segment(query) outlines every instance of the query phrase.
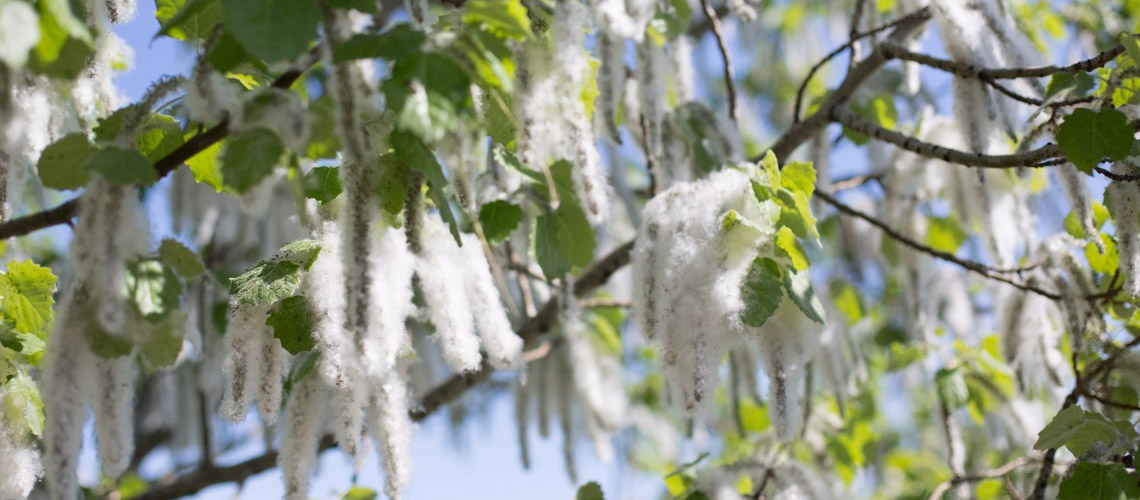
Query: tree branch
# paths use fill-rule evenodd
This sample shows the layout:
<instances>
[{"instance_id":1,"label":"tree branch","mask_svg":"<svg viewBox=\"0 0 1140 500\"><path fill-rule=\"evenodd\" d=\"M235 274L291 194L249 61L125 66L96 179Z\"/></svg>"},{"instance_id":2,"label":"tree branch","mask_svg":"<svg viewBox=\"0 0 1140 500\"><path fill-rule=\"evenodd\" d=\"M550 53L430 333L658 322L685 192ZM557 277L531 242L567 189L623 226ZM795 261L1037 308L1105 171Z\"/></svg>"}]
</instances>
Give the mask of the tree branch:
<instances>
[{"instance_id":1,"label":"tree branch","mask_svg":"<svg viewBox=\"0 0 1140 500\"><path fill-rule=\"evenodd\" d=\"M1034 460L1028 457L1020 457L997 468L978 472L971 474L957 476L941 483L935 488L929 497L929 500L936 500L940 499L953 487L960 484L1002 477L1019 468L1034 462Z\"/></svg>"},{"instance_id":2,"label":"tree branch","mask_svg":"<svg viewBox=\"0 0 1140 500\"><path fill-rule=\"evenodd\" d=\"M922 141L918 139L874 124L837 105L830 108L830 115L837 122L850 129L881 141L889 143L922 156L939 159L948 162L972 167L991 168L1039 167L1042 161L1065 157L1057 146L1051 143L1026 152L1007 155L989 155L962 151Z\"/></svg>"},{"instance_id":3,"label":"tree branch","mask_svg":"<svg viewBox=\"0 0 1140 500\"><path fill-rule=\"evenodd\" d=\"M914 62L966 78L991 79L1008 79L1045 77L1064 72L1073 73L1089 71L1102 67L1124 52L1124 45L1118 44L1090 58L1065 66L1054 66L1056 65L1018 68L985 68L972 64L939 58L910 51L897 42L887 41L879 48L890 58Z\"/></svg>"},{"instance_id":4,"label":"tree branch","mask_svg":"<svg viewBox=\"0 0 1140 500\"><path fill-rule=\"evenodd\" d=\"M865 221L878 228L895 240L911 248L948 262L952 263L990 279L1002 282L1023 290L1038 294L1053 300L1059 300L1060 296L1055 293L1041 289L1031 284L1022 283L1001 275L1005 273L1016 273L1030 268L1005 269L992 267L979 262L960 258L950 253L935 249L929 246L916 241L894 229L882 221L841 202L831 194L817 189L814 195L836 208L839 212Z\"/></svg>"}]
</instances>

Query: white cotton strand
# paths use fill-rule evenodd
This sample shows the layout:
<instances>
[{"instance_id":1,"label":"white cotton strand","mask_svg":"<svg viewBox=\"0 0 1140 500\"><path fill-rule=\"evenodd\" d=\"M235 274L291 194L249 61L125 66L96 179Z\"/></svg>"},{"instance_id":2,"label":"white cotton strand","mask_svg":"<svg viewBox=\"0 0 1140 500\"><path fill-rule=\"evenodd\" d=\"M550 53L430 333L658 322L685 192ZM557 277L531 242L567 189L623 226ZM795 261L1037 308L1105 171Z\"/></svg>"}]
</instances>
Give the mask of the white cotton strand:
<instances>
[{"instance_id":1,"label":"white cotton strand","mask_svg":"<svg viewBox=\"0 0 1140 500\"><path fill-rule=\"evenodd\" d=\"M531 401L527 387L522 382L522 377L518 377L513 385L513 397L516 429L516 433L521 464L524 470L530 470L529 420Z\"/></svg>"},{"instance_id":2,"label":"white cotton strand","mask_svg":"<svg viewBox=\"0 0 1140 500\"><path fill-rule=\"evenodd\" d=\"M329 387L342 388L350 384L349 366L356 361L345 326L346 297L343 288L339 283L343 275L343 262L340 253L340 236L337 224L330 221L322 224L316 237L322 246L317 258L302 279L299 293L307 300L316 317L313 335L316 349L321 354L317 362L316 372Z\"/></svg>"},{"instance_id":3,"label":"white cotton strand","mask_svg":"<svg viewBox=\"0 0 1140 500\"><path fill-rule=\"evenodd\" d=\"M318 456L318 448L325 416L327 393L319 378L311 375L300 380L292 391L283 416L284 420L278 463L285 480L285 500L304 500L308 498L309 484Z\"/></svg>"},{"instance_id":4,"label":"white cotton strand","mask_svg":"<svg viewBox=\"0 0 1140 500\"><path fill-rule=\"evenodd\" d=\"M796 307L789 297L785 297L774 314L763 326L756 330L760 356L764 363L769 379L769 416L777 437L780 441L789 442L797 436L803 423L802 410L804 367L818 349L820 326L812 322Z\"/></svg>"},{"instance_id":5,"label":"white cotton strand","mask_svg":"<svg viewBox=\"0 0 1140 500\"><path fill-rule=\"evenodd\" d=\"M459 372L469 372L478 369L481 360L479 340L475 333L474 320L463 281L455 278L464 275L463 260L459 249L447 227L437 215L423 216L421 250L417 257L415 267L431 322L434 326L444 359L451 368Z\"/></svg>"},{"instance_id":6,"label":"white cotton strand","mask_svg":"<svg viewBox=\"0 0 1140 500\"><path fill-rule=\"evenodd\" d=\"M578 399L603 428L610 431L618 429L625 422L628 402L621 378L621 368L619 360L611 356L596 351L591 344L590 333L573 308L571 312L574 316L567 319L562 333L567 343L570 366Z\"/></svg>"},{"instance_id":7,"label":"white cotton strand","mask_svg":"<svg viewBox=\"0 0 1140 500\"><path fill-rule=\"evenodd\" d=\"M1047 387L1050 382L1057 381L1060 370L1064 368L1064 358L1057 346L1061 335L1056 319L1056 310L1051 300L1028 292L1011 290L1000 310L1004 312L1001 335L1003 356L1018 375L1018 381L1022 387L1033 388Z\"/></svg>"},{"instance_id":8,"label":"white cotton strand","mask_svg":"<svg viewBox=\"0 0 1140 500\"><path fill-rule=\"evenodd\" d=\"M303 153L307 146L310 126L307 112L298 94L274 87L267 87L255 93L248 94L235 121L237 130L246 130L256 128L264 128L273 132L294 152Z\"/></svg>"},{"instance_id":9,"label":"white cotton strand","mask_svg":"<svg viewBox=\"0 0 1140 500\"><path fill-rule=\"evenodd\" d=\"M1140 295L1140 235L1140 188L1136 183L1131 182L1112 181L1106 189L1106 195L1111 196L1114 212L1114 223L1116 227L1117 242L1121 271L1124 277L1123 286L1123 291L1129 295L1136 296Z\"/></svg>"},{"instance_id":10,"label":"white cotton strand","mask_svg":"<svg viewBox=\"0 0 1140 500\"><path fill-rule=\"evenodd\" d=\"M235 83L229 81L223 76L210 68L208 63L204 59L196 65L193 77L184 84L186 91L183 101L189 114L191 120L208 125L217 123L224 119L230 111L238 108L239 97Z\"/></svg>"},{"instance_id":11,"label":"white cotton strand","mask_svg":"<svg viewBox=\"0 0 1140 500\"><path fill-rule=\"evenodd\" d=\"M75 499L79 492L77 469L84 425L88 415L86 408L88 398L85 388L94 375L94 357L85 338L87 301L81 287L72 287L60 304L44 359L43 381L41 387L45 418L43 463L45 471L45 481L49 497L56 499Z\"/></svg>"},{"instance_id":12,"label":"white cotton strand","mask_svg":"<svg viewBox=\"0 0 1140 500\"><path fill-rule=\"evenodd\" d=\"M665 86L667 66L664 50L650 39L646 39L637 45L637 87L640 116L631 116L627 114L626 122L645 122L647 130L643 132L647 139L644 146L648 156L659 157L662 152L662 124L665 114L667 100Z\"/></svg>"},{"instance_id":13,"label":"white cotton strand","mask_svg":"<svg viewBox=\"0 0 1140 500\"><path fill-rule=\"evenodd\" d=\"M696 93L696 71L693 64L692 39L687 35L680 35L670 46L671 63L674 87L678 103L694 101Z\"/></svg>"},{"instance_id":14,"label":"white cotton strand","mask_svg":"<svg viewBox=\"0 0 1140 500\"><path fill-rule=\"evenodd\" d=\"M97 358L95 362L95 373L97 377L91 381L95 386L90 397L95 417L95 429L100 461L105 475L112 478L118 478L129 466L134 446L134 415L135 393L133 381L134 358L130 354L114 358Z\"/></svg>"},{"instance_id":15,"label":"white cotton strand","mask_svg":"<svg viewBox=\"0 0 1140 500\"><path fill-rule=\"evenodd\" d=\"M645 26L633 18L627 10L625 0L596 0L593 4L593 11L594 19L604 36L614 37L618 39L629 38L640 40L644 34Z\"/></svg>"},{"instance_id":16,"label":"white cotton strand","mask_svg":"<svg viewBox=\"0 0 1140 500\"><path fill-rule=\"evenodd\" d=\"M397 372L391 372L379 382L376 393L376 400L371 409L372 419L371 427L374 435L377 447L382 456L382 465L386 475L385 488L387 496L393 500L398 500L403 490L410 482L412 471L412 464L410 450L414 426L409 415L408 397L406 385Z\"/></svg>"},{"instance_id":17,"label":"white cotton strand","mask_svg":"<svg viewBox=\"0 0 1140 500\"><path fill-rule=\"evenodd\" d=\"M34 447L21 444L20 439L12 434L0 419L0 457L3 457L4 471L0 476L0 499L10 500L26 499L33 489L38 478L43 472L38 453Z\"/></svg>"},{"instance_id":18,"label":"white cotton strand","mask_svg":"<svg viewBox=\"0 0 1140 500\"><path fill-rule=\"evenodd\" d=\"M263 341L260 355L261 373L260 382L258 386L257 402L260 415L265 424L271 425L276 422L282 403L282 395L287 364L287 353L281 346L280 342L268 330L262 333L267 335Z\"/></svg>"},{"instance_id":19,"label":"white cotton strand","mask_svg":"<svg viewBox=\"0 0 1140 500\"><path fill-rule=\"evenodd\" d=\"M72 261L79 281L92 288L96 317L101 327L112 335L122 335L127 320L126 313L127 309L125 291L126 262L145 253L148 246L149 230L136 206L137 190L131 187L115 186L95 174L89 182L80 203L79 216L71 246Z\"/></svg>"},{"instance_id":20,"label":"white cotton strand","mask_svg":"<svg viewBox=\"0 0 1140 500\"><path fill-rule=\"evenodd\" d=\"M595 112L602 123L606 134L610 140L617 143L621 143L620 134L616 122L618 104L621 99L626 79L626 68L624 64L625 45L621 39L606 33L600 33L597 38L596 47L597 55L600 60L597 83L598 90L597 105Z\"/></svg>"},{"instance_id":21,"label":"white cotton strand","mask_svg":"<svg viewBox=\"0 0 1140 500\"><path fill-rule=\"evenodd\" d=\"M244 420L249 407L256 396L263 371L263 355L264 344L273 339L272 334L265 322L268 315L269 305L250 306L244 305L236 305L231 308L227 330L225 334L226 356L223 367L226 383L225 391L220 409L221 414L232 421L237 422Z\"/></svg>"},{"instance_id":22,"label":"white cotton strand","mask_svg":"<svg viewBox=\"0 0 1140 500\"><path fill-rule=\"evenodd\" d=\"M483 348L486 352L491 366L497 369L506 369L515 367L520 363L523 343L521 338L514 333L498 290L495 286L488 261L484 253L481 241L473 235L464 234L462 251L466 273L467 296L472 310Z\"/></svg>"},{"instance_id":23,"label":"white cotton strand","mask_svg":"<svg viewBox=\"0 0 1140 500\"><path fill-rule=\"evenodd\" d=\"M416 258L409 250L405 232L397 228L388 228L374 243L374 247L371 267L375 270L373 284L369 289L373 293L371 314L375 325L374 333L365 353L369 376L374 378L384 376L394 369L399 354L410 341L406 326L406 319L415 313L414 292L412 285L413 274L416 268ZM447 238L454 246L454 241L447 234Z\"/></svg>"},{"instance_id":24,"label":"white cotton strand","mask_svg":"<svg viewBox=\"0 0 1140 500\"><path fill-rule=\"evenodd\" d=\"M785 500L830 500L837 497L830 484L813 471L803 464L798 462L787 461L775 466L772 477L776 482L776 492L772 499Z\"/></svg>"},{"instance_id":25,"label":"white cotton strand","mask_svg":"<svg viewBox=\"0 0 1140 500\"><path fill-rule=\"evenodd\" d=\"M372 383L361 380L341 388L334 388L330 397L332 412L329 416L334 434L339 448L345 456L355 458L359 452L360 441L364 432L364 410L367 403L367 392Z\"/></svg>"}]
</instances>

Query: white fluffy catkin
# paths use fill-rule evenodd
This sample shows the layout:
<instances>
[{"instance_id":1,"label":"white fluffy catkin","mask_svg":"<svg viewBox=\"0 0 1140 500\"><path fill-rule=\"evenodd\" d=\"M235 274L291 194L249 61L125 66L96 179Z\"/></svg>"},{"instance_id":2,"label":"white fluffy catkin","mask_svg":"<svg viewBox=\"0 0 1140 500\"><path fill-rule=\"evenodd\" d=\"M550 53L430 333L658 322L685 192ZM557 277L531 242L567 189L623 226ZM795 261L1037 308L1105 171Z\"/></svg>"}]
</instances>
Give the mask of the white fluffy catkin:
<instances>
[{"instance_id":1,"label":"white fluffy catkin","mask_svg":"<svg viewBox=\"0 0 1140 500\"><path fill-rule=\"evenodd\" d=\"M65 295L59 307L44 358L43 378L41 387L45 418L43 463L45 471L45 481L49 497L55 499L75 499L79 492L77 469L84 424L87 418L86 404L88 400L85 388L93 373L94 357L85 338L87 299L81 286L74 286Z\"/></svg>"},{"instance_id":2,"label":"white fluffy catkin","mask_svg":"<svg viewBox=\"0 0 1140 500\"><path fill-rule=\"evenodd\" d=\"M376 393L376 399L371 409L372 420L371 427L378 449L382 456L382 466L386 474L385 489L389 499L398 500L402 491L410 481L412 472L412 463L410 455L410 449L414 426L408 414L408 395L406 385L397 372L391 372L379 381Z\"/></svg>"},{"instance_id":3,"label":"white fluffy catkin","mask_svg":"<svg viewBox=\"0 0 1140 500\"><path fill-rule=\"evenodd\" d=\"M618 429L625 421L628 408L628 402L622 381L620 363L614 357L596 351L591 344L590 332L579 316L580 312L576 307L572 307L564 321L563 334L567 344L570 367L573 373L574 385L579 400L592 416L603 429L609 431Z\"/></svg>"},{"instance_id":4,"label":"white fluffy catkin","mask_svg":"<svg viewBox=\"0 0 1140 500\"><path fill-rule=\"evenodd\" d=\"M1112 181L1106 189L1106 194L1111 197L1120 263L1120 269L1124 277L1123 291L1133 296L1140 296L1140 187L1132 182ZM1113 169L1118 173L1125 173L1129 171L1119 165Z\"/></svg>"},{"instance_id":5,"label":"white fluffy catkin","mask_svg":"<svg viewBox=\"0 0 1140 500\"><path fill-rule=\"evenodd\" d=\"M95 363L95 378L90 382L94 384L91 395L91 400L95 418L95 429L100 461L104 474L112 478L117 478L129 467L134 445L134 415L135 393L133 382L134 355L126 355L113 358L96 358Z\"/></svg>"},{"instance_id":6,"label":"white fluffy catkin","mask_svg":"<svg viewBox=\"0 0 1140 500\"><path fill-rule=\"evenodd\" d=\"M20 439L12 434L5 426L3 421L0 421L0 457L3 457L4 471L0 476L0 499L9 500L26 499L33 489L37 479L43 472L38 453L34 447L21 444Z\"/></svg>"},{"instance_id":7,"label":"white fluffy catkin","mask_svg":"<svg viewBox=\"0 0 1140 500\"><path fill-rule=\"evenodd\" d=\"M412 278L415 267L416 259L409 249L404 231L394 228L388 228L375 240L371 265L376 271L373 276L373 284L370 289L373 294L371 314L375 325L365 356L368 375L373 378L382 376L394 370L398 355L409 341L405 324L407 317L414 313Z\"/></svg>"},{"instance_id":8,"label":"white fluffy catkin","mask_svg":"<svg viewBox=\"0 0 1140 500\"><path fill-rule=\"evenodd\" d=\"M318 456L318 448L325 416L327 397L327 392L319 377L310 375L299 381L292 391L283 416L284 420L278 463L285 480L285 499L290 500L304 500L308 498L309 484Z\"/></svg>"},{"instance_id":9,"label":"white fluffy catkin","mask_svg":"<svg viewBox=\"0 0 1140 500\"><path fill-rule=\"evenodd\" d=\"M473 316L463 280L456 278L464 276L463 260L460 250L445 224L435 215L429 215L422 218L420 253L417 255L415 267L425 303L445 360L452 369L461 372L469 372L479 368L481 359L479 340L475 333Z\"/></svg>"},{"instance_id":10,"label":"white fluffy catkin","mask_svg":"<svg viewBox=\"0 0 1140 500\"><path fill-rule=\"evenodd\" d=\"M259 357L262 372L258 386L257 401L260 416L265 423L271 425L276 422L282 401L282 395L287 363L287 353L281 346L279 341L273 337L272 332L268 329L262 333L267 337L263 340Z\"/></svg>"},{"instance_id":11,"label":"white fluffy catkin","mask_svg":"<svg viewBox=\"0 0 1140 500\"><path fill-rule=\"evenodd\" d=\"M464 234L462 250L468 301L474 314L474 319L479 331L481 342L490 363L495 369L506 369L519 365L523 344L522 339L514 333L497 289L494 284L490 268L480 240L472 234Z\"/></svg>"},{"instance_id":12,"label":"white fluffy catkin","mask_svg":"<svg viewBox=\"0 0 1140 500\"><path fill-rule=\"evenodd\" d=\"M237 422L244 420L249 407L257 394L263 371L263 361L264 344L273 339L272 334L265 323L269 309L268 305L251 306L245 305L235 305L231 307L227 330L224 337L226 357L223 366L226 383L225 391L220 409L221 414L232 421Z\"/></svg>"}]
</instances>

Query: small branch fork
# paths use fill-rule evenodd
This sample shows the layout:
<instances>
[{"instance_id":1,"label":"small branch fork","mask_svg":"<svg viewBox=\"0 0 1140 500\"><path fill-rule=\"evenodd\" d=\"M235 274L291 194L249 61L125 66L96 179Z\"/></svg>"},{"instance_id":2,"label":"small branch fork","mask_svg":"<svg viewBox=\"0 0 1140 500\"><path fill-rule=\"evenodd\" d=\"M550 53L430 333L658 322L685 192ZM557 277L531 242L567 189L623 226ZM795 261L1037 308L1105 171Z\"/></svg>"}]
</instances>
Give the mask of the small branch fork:
<instances>
[{"instance_id":1,"label":"small branch fork","mask_svg":"<svg viewBox=\"0 0 1140 500\"><path fill-rule=\"evenodd\" d=\"M734 70L732 63L731 53L727 45L726 39L723 32L720 20L715 10L712 6L709 0L701 0L701 4L705 13L709 19L722 59L725 84L728 104L729 114L734 122L738 120Z\"/></svg>"}]
</instances>

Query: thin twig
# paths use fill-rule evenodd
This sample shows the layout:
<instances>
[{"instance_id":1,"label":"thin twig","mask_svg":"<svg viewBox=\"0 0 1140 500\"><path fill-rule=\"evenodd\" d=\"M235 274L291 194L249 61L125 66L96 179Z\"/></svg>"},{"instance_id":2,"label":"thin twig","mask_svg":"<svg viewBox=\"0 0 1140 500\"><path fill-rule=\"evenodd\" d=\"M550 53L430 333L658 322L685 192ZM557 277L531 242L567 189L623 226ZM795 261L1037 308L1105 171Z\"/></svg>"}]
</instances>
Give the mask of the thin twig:
<instances>
[{"instance_id":1,"label":"thin twig","mask_svg":"<svg viewBox=\"0 0 1140 500\"><path fill-rule=\"evenodd\" d=\"M1016 68L985 68L972 64L939 58L924 54L910 51L900 44L893 42L886 42L880 47L891 58L914 62L966 78L991 79L1011 79L1047 77L1057 73L1074 73L1090 71L1102 67L1124 52L1124 45L1118 44L1090 58L1065 66L1054 66L1056 65Z\"/></svg>"},{"instance_id":2,"label":"thin twig","mask_svg":"<svg viewBox=\"0 0 1140 500\"><path fill-rule=\"evenodd\" d=\"M981 275L987 278L1006 283L1022 290L1029 291L1054 300L1060 300L1060 295L1040 288L1030 284L1024 283L1002 276L1002 274L1027 270L1029 268L1009 269L995 268L976 261L960 258L950 253L935 249L922 243L918 242L894 229L882 221L841 202L831 194L817 189L815 195L834 207L842 213L861 219L878 228L895 240L907 246L945 261L953 263L963 268Z\"/></svg>"},{"instance_id":3,"label":"thin twig","mask_svg":"<svg viewBox=\"0 0 1140 500\"><path fill-rule=\"evenodd\" d=\"M708 0L701 0L702 7L711 24L712 30L720 52L723 64L723 70L729 110L729 115L734 122L737 121L736 91L734 81L734 70L730 51L727 44L718 15Z\"/></svg>"},{"instance_id":4,"label":"thin twig","mask_svg":"<svg viewBox=\"0 0 1140 500\"><path fill-rule=\"evenodd\" d=\"M953 487L960 484L980 481L988 479L1003 477L1021 467L1034 462L1035 460L1029 457L1020 457L997 468L978 472L971 474L957 476L941 483L935 488L929 497L929 500L936 500L940 499Z\"/></svg>"}]
</instances>

